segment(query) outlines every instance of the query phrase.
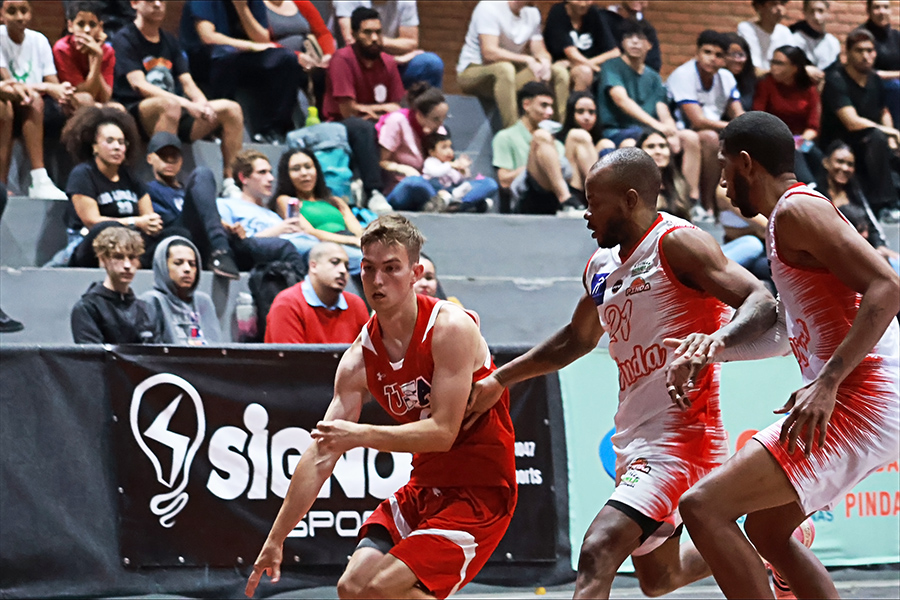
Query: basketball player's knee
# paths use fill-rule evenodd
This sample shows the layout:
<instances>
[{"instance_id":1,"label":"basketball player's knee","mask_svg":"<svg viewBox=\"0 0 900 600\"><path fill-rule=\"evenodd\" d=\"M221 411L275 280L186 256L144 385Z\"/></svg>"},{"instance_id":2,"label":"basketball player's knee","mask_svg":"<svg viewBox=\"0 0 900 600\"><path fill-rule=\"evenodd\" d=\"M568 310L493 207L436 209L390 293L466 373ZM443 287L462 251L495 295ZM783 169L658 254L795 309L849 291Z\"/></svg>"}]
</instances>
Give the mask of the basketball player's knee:
<instances>
[{"instance_id":1,"label":"basketball player's knee","mask_svg":"<svg viewBox=\"0 0 900 600\"><path fill-rule=\"evenodd\" d=\"M611 579L620 565L613 565L610 559L610 550L617 546L616 539L608 532L602 529L594 531L589 530L585 536L580 551L578 567L579 573L588 574L597 579Z\"/></svg>"},{"instance_id":2,"label":"basketball player's knee","mask_svg":"<svg viewBox=\"0 0 900 600\"><path fill-rule=\"evenodd\" d=\"M696 525L704 516L705 507L702 490L696 486L689 490L680 498L678 508L686 527L690 530L692 526Z\"/></svg>"},{"instance_id":3,"label":"basketball player's knee","mask_svg":"<svg viewBox=\"0 0 900 600\"><path fill-rule=\"evenodd\" d=\"M654 578L642 577L639 580L640 590L648 597L659 597L669 593L675 589L672 577L669 572L660 572Z\"/></svg>"}]
</instances>

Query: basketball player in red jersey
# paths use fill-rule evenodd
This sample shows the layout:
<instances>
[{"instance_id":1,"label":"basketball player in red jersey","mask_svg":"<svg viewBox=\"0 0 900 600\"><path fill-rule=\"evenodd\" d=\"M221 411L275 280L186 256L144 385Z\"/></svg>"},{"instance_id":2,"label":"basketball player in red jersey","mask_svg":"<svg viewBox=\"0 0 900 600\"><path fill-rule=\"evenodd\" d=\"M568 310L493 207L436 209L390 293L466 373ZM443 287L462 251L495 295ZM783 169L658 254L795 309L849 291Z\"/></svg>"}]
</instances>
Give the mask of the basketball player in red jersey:
<instances>
[{"instance_id":1,"label":"basketball player in red jersey","mask_svg":"<svg viewBox=\"0 0 900 600\"><path fill-rule=\"evenodd\" d=\"M583 280L585 291L569 323L553 336L476 384L471 401L473 416L505 396L507 385L563 368L596 347L604 330L610 335L610 355L619 367L619 402L615 419L616 489L590 525L580 551L575 598L607 598L617 571L630 554L642 589L650 596L661 595L709 575L708 567L691 543L679 544L680 518L677 508L681 494L727 458L728 445L719 407L719 366L697 373L690 407L685 412L672 405L665 382L666 368L673 356L662 344L673 332L716 331L736 339L754 339L776 322L775 300L754 276L725 257L713 237L684 220L656 211L661 173L648 154L632 147L609 154L593 166L585 184L588 206L584 217L599 247L587 264Z\"/></svg>"},{"instance_id":2,"label":"basketball player in red jersey","mask_svg":"<svg viewBox=\"0 0 900 600\"><path fill-rule=\"evenodd\" d=\"M375 314L341 359L336 376L334 396L324 418L311 434L313 441L299 460L285 500L256 562L245 591L251 597L264 571L275 581L279 580L283 541L308 510L343 452L362 446L385 452L413 452L413 467L410 482L380 505L360 529L360 542L337 586L340 598L444 598L457 591L479 572L507 530L516 502L514 432L508 409L508 395L467 430L460 429L472 383L490 374L495 367L474 315L454 304L414 293L413 287L422 274L419 258L423 237L411 222L399 215L385 215L368 226L361 239L363 289ZM370 394L400 425L376 426L357 423L362 407Z\"/></svg>"},{"instance_id":3,"label":"basketball player in red jersey","mask_svg":"<svg viewBox=\"0 0 900 600\"><path fill-rule=\"evenodd\" d=\"M842 499L862 478L900 456L900 331L895 316L900 308L900 281L889 265L823 195L798 182L793 173L794 147L790 130L776 116L752 111L732 121L722 133L723 184L731 201L748 219L760 213L768 218L767 248L774 282L780 293L779 325L748 347L706 335L690 336L682 357L675 361L667 374L677 403L686 371L703 365L710 360L754 358L794 351L805 384L775 413L791 413L758 434L722 466L702 480L681 498L680 511L697 548L706 560L724 594L731 598L772 598L765 572L756 555L757 551L779 570L798 597L835 598L839 596L830 576L812 552L792 538L792 532L807 516ZM744 515L747 540L735 522Z\"/></svg>"}]
</instances>

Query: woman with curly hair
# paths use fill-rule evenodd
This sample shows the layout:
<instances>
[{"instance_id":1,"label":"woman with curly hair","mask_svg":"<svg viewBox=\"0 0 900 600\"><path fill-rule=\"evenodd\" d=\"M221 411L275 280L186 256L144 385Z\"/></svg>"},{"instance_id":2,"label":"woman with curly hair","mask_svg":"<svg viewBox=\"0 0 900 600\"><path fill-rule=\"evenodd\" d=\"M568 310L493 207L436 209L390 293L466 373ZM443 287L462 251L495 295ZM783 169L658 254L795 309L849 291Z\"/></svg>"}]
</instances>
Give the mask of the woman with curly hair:
<instances>
[{"instance_id":1,"label":"woman with curly hair","mask_svg":"<svg viewBox=\"0 0 900 600\"><path fill-rule=\"evenodd\" d=\"M111 226L123 226L138 230L144 240L146 250L140 259L144 269L150 266L156 245L163 239L172 235L190 236L186 230L176 227L164 228L161 217L154 212L151 200L142 183L133 176L126 165L134 161L140 140L135 120L125 112L109 107L87 107L79 111L68 121L62 133L62 140L67 150L78 164L72 171L67 182L66 193L70 201L65 218L69 241L66 251L69 267L98 267L99 263L92 249L92 242L101 231Z\"/></svg>"},{"instance_id":2,"label":"woman with curly hair","mask_svg":"<svg viewBox=\"0 0 900 600\"><path fill-rule=\"evenodd\" d=\"M332 194L326 184L321 166L314 153L306 149L293 149L284 153L279 160L276 187L268 207L284 219L298 217L302 232L314 237L304 255L318 242L334 242L343 245L349 259L348 271L354 275L359 272L361 258L360 239L363 231L361 225L344 200ZM299 214L289 214L288 207L295 199L299 205Z\"/></svg>"}]
</instances>

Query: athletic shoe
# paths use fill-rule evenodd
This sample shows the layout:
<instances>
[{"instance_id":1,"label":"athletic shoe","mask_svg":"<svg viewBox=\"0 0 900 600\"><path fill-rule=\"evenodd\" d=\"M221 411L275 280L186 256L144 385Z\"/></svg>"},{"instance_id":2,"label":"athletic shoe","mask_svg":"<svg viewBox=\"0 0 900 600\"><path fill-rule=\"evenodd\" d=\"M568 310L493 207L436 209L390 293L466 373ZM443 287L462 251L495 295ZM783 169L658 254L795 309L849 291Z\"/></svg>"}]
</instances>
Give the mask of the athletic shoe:
<instances>
[{"instance_id":1,"label":"athletic shoe","mask_svg":"<svg viewBox=\"0 0 900 600\"><path fill-rule=\"evenodd\" d=\"M797 600L796 596L791 589L787 581L768 563L765 565L771 570L773 579L773 587L775 598L779 600ZM815 537L815 528L812 519L808 518L795 529L792 535L796 539L802 544L808 548L811 546Z\"/></svg>"},{"instance_id":2,"label":"athletic shoe","mask_svg":"<svg viewBox=\"0 0 900 600\"><path fill-rule=\"evenodd\" d=\"M240 272L234 260L227 250L218 250L213 252L210 258L210 266L215 275L226 278L236 280L240 279Z\"/></svg>"},{"instance_id":3,"label":"athletic shoe","mask_svg":"<svg viewBox=\"0 0 900 600\"><path fill-rule=\"evenodd\" d=\"M370 194L366 207L378 215L388 214L394 212L393 208L386 199L381 192L377 190L373 190Z\"/></svg>"},{"instance_id":4,"label":"athletic shoe","mask_svg":"<svg viewBox=\"0 0 900 600\"><path fill-rule=\"evenodd\" d=\"M58 188L56 186L49 177L45 176L37 181L33 181L28 191L28 197L32 199L57 200L64 201L69 199L66 193Z\"/></svg>"},{"instance_id":5,"label":"athletic shoe","mask_svg":"<svg viewBox=\"0 0 900 600\"><path fill-rule=\"evenodd\" d=\"M560 205L560 208L555 215L562 217L580 218L584 213L584 208L575 197L571 197Z\"/></svg>"},{"instance_id":6,"label":"athletic shoe","mask_svg":"<svg viewBox=\"0 0 900 600\"><path fill-rule=\"evenodd\" d=\"M11 333L20 331L24 329L24 325L8 316L5 312L0 309L0 333Z\"/></svg>"},{"instance_id":7,"label":"athletic shoe","mask_svg":"<svg viewBox=\"0 0 900 600\"><path fill-rule=\"evenodd\" d=\"M448 206L447 202L441 195L437 194L432 196L430 200L425 203L422 208L422 212L438 213L445 212Z\"/></svg>"}]
</instances>

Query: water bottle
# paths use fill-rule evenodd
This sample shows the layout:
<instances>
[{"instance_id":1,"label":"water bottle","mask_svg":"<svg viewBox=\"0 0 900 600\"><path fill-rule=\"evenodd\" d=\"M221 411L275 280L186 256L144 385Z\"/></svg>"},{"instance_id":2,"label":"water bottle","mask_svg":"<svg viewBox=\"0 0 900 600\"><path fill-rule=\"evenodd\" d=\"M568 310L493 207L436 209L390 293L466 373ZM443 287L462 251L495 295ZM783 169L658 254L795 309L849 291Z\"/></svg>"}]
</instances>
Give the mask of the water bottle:
<instances>
[{"instance_id":1,"label":"water bottle","mask_svg":"<svg viewBox=\"0 0 900 600\"><path fill-rule=\"evenodd\" d=\"M235 318L237 329L234 339L243 343L254 341L256 339L258 331L257 326L257 312L251 294L242 291L238 296L235 308Z\"/></svg>"},{"instance_id":2,"label":"water bottle","mask_svg":"<svg viewBox=\"0 0 900 600\"><path fill-rule=\"evenodd\" d=\"M306 118L305 126L308 127L315 125L322 123L321 122L319 117L317 108L312 106L308 108L307 120Z\"/></svg>"}]
</instances>

